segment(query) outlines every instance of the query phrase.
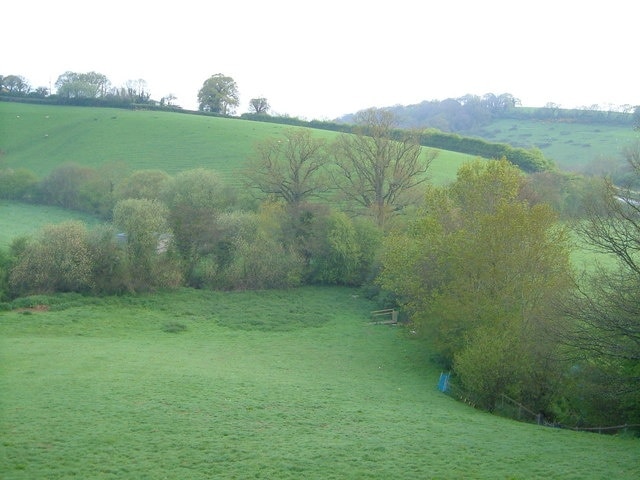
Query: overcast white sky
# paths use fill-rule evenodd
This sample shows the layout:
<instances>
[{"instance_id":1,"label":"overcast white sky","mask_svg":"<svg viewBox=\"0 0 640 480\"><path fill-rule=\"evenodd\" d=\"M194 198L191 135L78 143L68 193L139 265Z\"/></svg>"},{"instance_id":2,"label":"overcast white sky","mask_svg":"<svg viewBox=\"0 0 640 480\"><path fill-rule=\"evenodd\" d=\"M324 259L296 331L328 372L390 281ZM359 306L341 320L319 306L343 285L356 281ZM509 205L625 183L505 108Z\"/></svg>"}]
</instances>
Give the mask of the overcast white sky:
<instances>
[{"instance_id":1,"label":"overcast white sky","mask_svg":"<svg viewBox=\"0 0 640 480\"><path fill-rule=\"evenodd\" d=\"M310 119L331 119L369 107L404 105L471 94L511 93L526 106L541 106L550 101L567 108L596 104L640 104L638 69L637 3L632 0L597 2L565 0L436 0L340 0L261 0L142 2L133 0L79 1L67 0L51 1L4 2L0 22L3 44L0 56L0 75L22 75L35 87L52 85L64 71L104 73L116 86L137 78L145 79L154 100L173 93L182 107L197 109L197 93L206 79L217 72L232 77L238 85L241 103L237 113L247 112L250 98L266 97L275 113Z\"/></svg>"}]
</instances>

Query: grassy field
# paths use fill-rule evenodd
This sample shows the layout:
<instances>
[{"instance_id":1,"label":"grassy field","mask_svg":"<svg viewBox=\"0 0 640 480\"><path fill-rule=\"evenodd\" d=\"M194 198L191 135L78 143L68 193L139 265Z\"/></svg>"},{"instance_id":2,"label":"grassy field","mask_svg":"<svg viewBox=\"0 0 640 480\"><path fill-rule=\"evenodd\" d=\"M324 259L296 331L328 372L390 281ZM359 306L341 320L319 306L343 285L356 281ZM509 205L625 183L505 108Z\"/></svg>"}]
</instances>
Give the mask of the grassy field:
<instances>
[{"instance_id":1,"label":"grassy field","mask_svg":"<svg viewBox=\"0 0 640 480\"><path fill-rule=\"evenodd\" d=\"M638 139L640 135L629 127L623 127L537 120L525 120L502 119L493 122L478 135L490 141L506 143L527 148L535 147L540 148L546 157L552 159L561 169L577 171L594 160L602 157L620 159L621 149Z\"/></svg>"},{"instance_id":2,"label":"grassy field","mask_svg":"<svg viewBox=\"0 0 640 480\"><path fill-rule=\"evenodd\" d=\"M476 411L436 391L438 372L431 365L419 341L409 339L400 327L368 325L369 311L375 307L352 290L336 288L305 288L291 291L227 293L186 290L168 294L97 299L74 296L32 299L31 304L49 306L0 313L0 477L4 479L152 479L259 478L282 479L440 478L509 479L558 478L567 479L635 479L640 477L640 440L575 432L519 423Z\"/></svg>"},{"instance_id":3,"label":"grassy field","mask_svg":"<svg viewBox=\"0 0 640 480\"><path fill-rule=\"evenodd\" d=\"M203 167L217 170L230 177L251 151L254 142L263 137L277 134L281 129L281 125L161 112L137 111L120 109L33 105L16 103L0 103L0 124L3 132L0 146L5 152L4 162L12 167L23 166L43 176L61 163L70 162L96 167L109 162L123 162L131 169L162 169L172 174L186 169Z\"/></svg>"},{"instance_id":4,"label":"grassy field","mask_svg":"<svg viewBox=\"0 0 640 480\"><path fill-rule=\"evenodd\" d=\"M238 173L254 150L255 143L264 138L277 136L289 126L267 123L165 112L137 111L118 109L36 105L0 102L0 149L5 153L0 161L11 168L26 167L42 177L61 164L69 162L96 167L112 162L123 162L130 170L149 169L160 169L172 174L189 169L201 167L213 169L221 173L231 185L239 183ZM443 152L434 163L431 173L433 181L440 182L450 180L461 164L473 157L455 152ZM318 137L333 140L338 133L322 130L313 130Z\"/></svg>"},{"instance_id":5,"label":"grassy field","mask_svg":"<svg viewBox=\"0 0 640 480\"><path fill-rule=\"evenodd\" d=\"M0 102L0 151L4 152L0 159L0 167L28 168L42 178L56 167L69 161L96 168L111 162L121 162L132 171L142 169L161 169L173 174L192 168L204 167L219 171L230 185L240 185L239 172L246 160L253 152L255 141L279 135L287 126L257 122L163 112L136 111L116 109L36 105ZM5 202L0 204L0 247L6 246L17 236L34 232L47 223L58 223L67 219L80 219L91 225L96 220L87 216L50 207ZM451 181L462 164L474 157L442 150L428 173L431 182L441 184ZM331 141L338 134L329 131L315 130L316 135Z\"/></svg>"},{"instance_id":6,"label":"grassy field","mask_svg":"<svg viewBox=\"0 0 640 480\"><path fill-rule=\"evenodd\" d=\"M14 238L24 235L30 235L35 233L43 226L47 224L55 224L70 220L79 220L90 226L97 224L97 219L93 216L67 210L51 206L34 205L17 202L0 201L0 248L4 248L9 246Z\"/></svg>"}]
</instances>

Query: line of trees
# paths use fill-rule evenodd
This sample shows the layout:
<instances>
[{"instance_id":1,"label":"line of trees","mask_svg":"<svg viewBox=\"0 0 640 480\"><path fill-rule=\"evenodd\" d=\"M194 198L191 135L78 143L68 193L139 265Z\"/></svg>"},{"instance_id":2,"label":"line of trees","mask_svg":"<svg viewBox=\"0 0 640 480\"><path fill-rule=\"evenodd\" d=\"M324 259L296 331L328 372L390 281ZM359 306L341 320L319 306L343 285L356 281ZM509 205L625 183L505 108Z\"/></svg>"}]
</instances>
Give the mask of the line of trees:
<instances>
[{"instance_id":1,"label":"line of trees","mask_svg":"<svg viewBox=\"0 0 640 480\"><path fill-rule=\"evenodd\" d=\"M526 172L537 172L549 170L555 168L553 162L546 158L540 149L527 149L515 147L504 143L492 143L479 138L466 137L451 133L447 133L432 129L425 129L421 135L421 143L436 148L470 154L480 156L484 158L506 158L512 163L516 165Z\"/></svg>"},{"instance_id":2,"label":"line of trees","mask_svg":"<svg viewBox=\"0 0 640 480\"><path fill-rule=\"evenodd\" d=\"M600 124L630 125L635 129L640 128L640 106L631 104L602 106L592 105L569 109L563 108L552 101L540 108L518 108L522 101L509 93L487 93L481 96L470 94L457 98L426 101L413 105L384 108L396 117L398 126L404 129L435 129L445 132L474 133L493 120L503 118L547 120ZM175 96L170 93L159 100L152 100L144 79L128 80L124 86L114 87L104 74L93 72L82 73L67 71L58 77L55 83L56 93L44 86L32 87L26 78L20 75L0 75L0 96L34 100L47 100L65 104L108 106L120 107L134 105L142 105L147 107L175 109ZM226 116L235 114L239 101L238 86L232 77L219 73L206 79L197 94L198 110L202 112ZM259 117L263 119L269 116L270 105L265 97L250 98L248 118ZM352 124L359 113L345 115L334 122L318 122L322 128L340 129L339 125ZM282 121L308 123L292 117L277 117Z\"/></svg>"},{"instance_id":3,"label":"line of trees","mask_svg":"<svg viewBox=\"0 0 640 480\"><path fill-rule=\"evenodd\" d=\"M481 96L469 94L456 98L426 101L417 104L404 106L399 105L387 108L398 117L399 125L403 128L432 128L447 132L454 132L465 134L476 132L494 120L506 118L522 119L548 120L594 124L627 125L635 124L640 111L640 107L629 104L621 105L590 105L568 109L550 101L542 108L521 108L521 100L508 93L497 94L487 93ZM346 115L339 120L350 122L353 115Z\"/></svg>"},{"instance_id":4,"label":"line of trees","mask_svg":"<svg viewBox=\"0 0 640 480\"><path fill-rule=\"evenodd\" d=\"M216 289L254 289L294 287L304 283L356 285L362 283L374 260L379 234L370 221L349 218L346 214L321 204L301 203L294 209L278 201L266 199L259 204L238 198L235 191L226 187L216 172L204 169L195 169L182 172L172 177L157 171L137 171L126 177L115 189L115 201L110 221L91 229L76 221L45 227L37 236L16 238L5 257L3 293L4 298L35 294L73 291L94 294L137 292L186 286Z\"/></svg>"},{"instance_id":5,"label":"line of trees","mask_svg":"<svg viewBox=\"0 0 640 480\"><path fill-rule=\"evenodd\" d=\"M152 99L145 79L128 80L123 86L114 86L107 76L98 72L79 72L67 71L59 76L55 83L55 92L49 87L41 86L33 89L26 77L19 75L0 75L0 95L9 98L36 101L45 101L53 103L75 105L116 107L143 106L147 108L163 108L172 109L179 108L174 105L175 95L170 93L157 100ZM234 114L239 102L238 86L233 78L222 74L216 74L207 79L197 94L199 111L226 116ZM250 99L248 113L262 116L267 115L270 108L268 100L263 97Z\"/></svg>"},{"instance_id":6,"label":"line of trees","mask_svg":"<svg viewBox=\"0 0 640 480\"><path fill-rule=\"evenodd\" d=\"M46 101L51 103L77 105L119 107L135 105L172 107L176 97L172 94L168 94L157 101L152 99L145 79L127 80L123 86L114 86L107 76L98 72L77 72L67 71L60 75L55 82L55 92L49 87L41 86L33 88L25 77L18 75L0 75L0 95L11 98L38 101Z\"/></svg>"}]
</instances>

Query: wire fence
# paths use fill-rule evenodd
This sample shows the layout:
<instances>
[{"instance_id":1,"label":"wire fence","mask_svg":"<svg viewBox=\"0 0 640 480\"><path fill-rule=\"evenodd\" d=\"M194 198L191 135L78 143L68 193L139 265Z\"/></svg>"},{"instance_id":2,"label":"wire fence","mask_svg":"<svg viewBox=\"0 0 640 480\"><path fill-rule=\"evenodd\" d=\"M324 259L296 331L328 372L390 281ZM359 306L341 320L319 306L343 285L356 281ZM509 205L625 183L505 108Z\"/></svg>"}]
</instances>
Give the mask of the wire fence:
<instances>
[{"instance_id":1,"label":"wire fence","mask_svg":"<svg viewBox=\"0 0 640 480\"><path fill-rule=\"evenodd\" d=\"M590 427L568 426L546 419L541 412L537 412L505 394L501 394L499 402L496 405L493 413L510 418L529 423L534 423L542 426L598 433L613 433L631 431L638 431L640 434L640 424L626 424L611 426L600 426ZM451 381L451 374L442 372L439 379L438 385L438 389L442 392L451 396L477 409L481 403L478 397Z\"/></svg>"}]
</instances>

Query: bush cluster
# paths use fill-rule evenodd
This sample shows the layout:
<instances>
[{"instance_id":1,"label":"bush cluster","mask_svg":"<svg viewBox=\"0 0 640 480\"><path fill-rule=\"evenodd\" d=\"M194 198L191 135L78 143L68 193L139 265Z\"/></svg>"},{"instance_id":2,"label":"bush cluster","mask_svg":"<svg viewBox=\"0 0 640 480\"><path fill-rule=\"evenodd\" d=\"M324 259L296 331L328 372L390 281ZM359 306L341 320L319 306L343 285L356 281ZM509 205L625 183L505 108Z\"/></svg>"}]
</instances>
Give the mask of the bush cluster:
<instances>
[{"instance_id":1,"label":"bush cluster","mask_svg":"<svg viewBox=\"0 0 640 480\"><path fill-rule=\"evenodd\" d=\"M215 170L199 169L185 171L173 176L154 170L137 171L125 176L121 172L94 169L69 164L57 168L41 181L27 171L0 170L0 183L4 198L35 201L99 215L104 223L91 229L76 221L46 226L36 236L15 238L9 252L0 252L0 299L41 293L72 292L103 294L144 291L185 286L214 289L255 289L284 288L307 284L329 284L358 285L368 278L380 243L377 229L367 221L356 221L324 204L303 203L292 208L275 201L256 202L224 184Z\"/></svg>"}]
</instances>

